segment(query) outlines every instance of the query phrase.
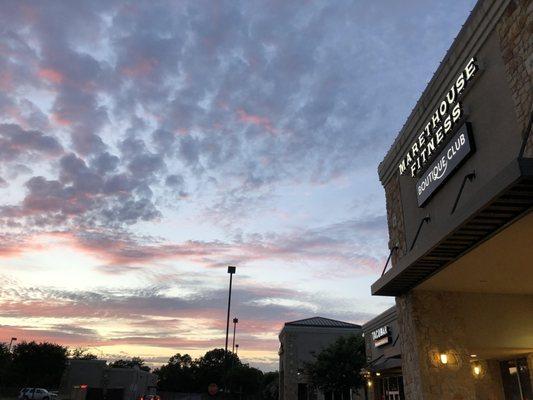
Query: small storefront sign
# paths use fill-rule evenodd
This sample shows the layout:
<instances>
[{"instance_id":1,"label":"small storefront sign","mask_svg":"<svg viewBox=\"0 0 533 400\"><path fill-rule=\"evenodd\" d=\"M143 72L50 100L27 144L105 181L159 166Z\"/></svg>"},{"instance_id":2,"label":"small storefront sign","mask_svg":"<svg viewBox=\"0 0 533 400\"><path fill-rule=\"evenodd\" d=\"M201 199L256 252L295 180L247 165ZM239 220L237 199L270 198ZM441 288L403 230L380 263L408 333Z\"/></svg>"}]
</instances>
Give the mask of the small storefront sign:
<instances>
[{"instance_id":1,"label":"small storefront sign","mask_svg":"<svg viewBox=\"0 0 533 400\"><path fill-rule=\"evenodd\" d=\"M390 343L390 330L389 326L383 326L371 332L372 337L374 344L375 347L379 347L384 345Z\"/></svg>"},{"instance_id":2,"label":"small storefront sign","mask_svg":"<svg viewBox=\"0 0 533 400\"><path fill-rule=\"evenodd\" d=\"M423 206L431 196L435 193L460 165L474 150L474 144L469 123L464 123L441 152L438 156L423 174L416 184L417 200L419 207Z\"/></svg>"}]
</instances>

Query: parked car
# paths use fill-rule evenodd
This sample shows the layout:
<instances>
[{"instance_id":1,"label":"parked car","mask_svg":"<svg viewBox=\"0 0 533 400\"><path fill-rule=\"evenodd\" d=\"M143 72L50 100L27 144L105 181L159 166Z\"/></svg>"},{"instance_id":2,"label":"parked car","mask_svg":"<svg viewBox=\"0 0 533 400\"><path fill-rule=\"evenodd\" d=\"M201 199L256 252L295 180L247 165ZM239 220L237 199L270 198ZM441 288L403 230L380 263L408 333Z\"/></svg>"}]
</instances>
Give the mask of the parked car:
<instances>
[{"instance_id":1,"label":"parked car","mask_svg":"<svg viewBox=\"0 0 533 400\"><path fill-rule=\"evenodd\" d=\"M23 388L20 392L18 398L20 400L54 400L57 398L57 394L49 392L48 390L41 388Z\"/></svg>"}]
</instances>

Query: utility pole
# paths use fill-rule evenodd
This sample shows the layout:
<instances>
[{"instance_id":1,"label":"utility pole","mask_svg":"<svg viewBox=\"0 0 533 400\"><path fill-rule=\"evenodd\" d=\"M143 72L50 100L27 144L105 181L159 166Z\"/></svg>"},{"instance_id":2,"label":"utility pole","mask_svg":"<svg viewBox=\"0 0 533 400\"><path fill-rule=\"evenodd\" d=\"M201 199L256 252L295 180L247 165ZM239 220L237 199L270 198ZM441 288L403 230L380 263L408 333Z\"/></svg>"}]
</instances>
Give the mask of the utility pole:
<instances>
[{"instance_id":1,"label":"utility pole","mask_svg":"<svg viewBox=\"0 0 533 400\"><path fill-rule=\"evenodd\" d=\"M232 353L235 353L235 342L236 330L236 326L239 321L238 318L234 318L233 321L234 327L233 336L232 349Z\"/></svg>"}]
</instances>

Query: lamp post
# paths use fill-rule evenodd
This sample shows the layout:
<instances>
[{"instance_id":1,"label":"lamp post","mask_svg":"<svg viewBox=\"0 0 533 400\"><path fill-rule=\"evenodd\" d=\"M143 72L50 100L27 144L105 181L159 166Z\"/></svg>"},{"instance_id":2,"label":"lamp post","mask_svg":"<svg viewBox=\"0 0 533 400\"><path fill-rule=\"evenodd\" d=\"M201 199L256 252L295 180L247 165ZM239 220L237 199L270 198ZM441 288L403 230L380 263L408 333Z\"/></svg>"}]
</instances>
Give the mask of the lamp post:
<instances>
[{"instance_id":1,"label":"lamp post","mask_svg":"<svg viewBox=\"0 0 533 400\"><path fill-rule=\"evenodd\" d=\"M224 398L226 398L226 390L227 392L226 383L226 377L228 370L227 356L228 350L229 325L230 315L231 302L232 284L232 278L234 273L236 273L236 266L228 266L227 274L230 274L229 290L228 301L226 331L225 343L224 364L224 368L225 372L224 377Z\"/></svg>"},{"instance_id":2,"label":"lamp post","mask_svg":"<svg viewBox=\"0 0 533 400\"><path fill-rule=\"evenodd\" d=\"M233 321L234 326L233 337L232 348L232 352L235 353L235 342L236 330L236 326L239 321L238 318L234 318Z\"/></svg>"},{"instance_id":3,"label":"lamp post","mask_svg":"<svg viewBox=\"0 0 533 400\"><path fill-rule=\"evenodd\" d=\"M17 341L17 338L16 337L12 337L10 341L8 351L11 352L12 343L15 341Z\"/></svg>"},{"instance_id":4,"label":"lamp post","mask_svg":"<svg viewBox=\"0 0 533 400\"><path fill-rule=\"evenodd\" d=\"M230 274L229 291L228 301L227 316L226 332L225 345L225 351L227 354L228 342L229 331L230 309L231 305L232 283L232 279L233 275L236 271L236 267L234 266L228 266L228 271L226 271Z\"/></svg>"}]
</instances>

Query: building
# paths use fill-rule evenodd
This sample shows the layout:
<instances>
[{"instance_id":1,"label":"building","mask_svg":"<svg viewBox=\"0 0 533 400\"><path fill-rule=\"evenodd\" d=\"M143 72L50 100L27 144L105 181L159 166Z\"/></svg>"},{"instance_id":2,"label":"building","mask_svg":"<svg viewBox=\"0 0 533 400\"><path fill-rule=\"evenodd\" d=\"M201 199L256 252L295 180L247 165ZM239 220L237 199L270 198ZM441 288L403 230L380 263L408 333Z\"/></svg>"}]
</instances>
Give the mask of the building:
<instances>
[{"instance_id":1,"label":"building","mask_svg":"<svg viewBox=\"0 0 533 400\"><path fill-rule=\"evenodd\" d=\"M533 161L532 108L533 38L533 2L525 0L479 0L379 167L378 172L386 194L391 266L371 287L372 295L396 297L398 330L401 344L403 385L406 399L533 399L533 361Z\"/></svg>"},{"instance_id":2,"label":"building","mask_svg":"<svg viewBox=\"0 0 533 400\"><path fill-rule=\"evenodd\" d=\"M110 368L107 364L105 360L84 360L70 359L63 375L60 390L60 395L62 399L89 400L98 400L102 399L113 400L137 400L141 397L147 394L154 394L156 389L157 381L157 375L140 369L138 367L130 368Z\"/></svg>"},{"instance_id":3,"label":"building","mask_svg":"<svg viewBox=\"0 0 533 400\"><path fill-rule=\"evenodd\" d=\"M390 399L391 400L404 400L403 382L401 368L401 350L400 337L398 327L396 307L392 307L381 314L364 324L362 328L365 340L365 350L367 358L367 365L366 370L369 374L369 378L367 381L367 399L372 400Z\"/></svg>"},{"instance_id":4,"label":"building","mask_svg":"<svg viewBox=\"0 0 533 400\"><path fill-rule=\"evenodd\" d=\"M325 395L314 390L310 384L308 377L305 371L305 363L313 361L313 354L318 354L324 348L336 341L339 337L356 334L361 334L361 326L354 324L321 317L315 317L286 323L279 335L280 344L279 355L279 369L280 379L279 392L280 400L331 400L331 394Z\"/></svg>"}]
</instances>

